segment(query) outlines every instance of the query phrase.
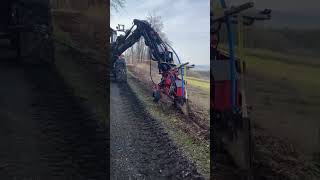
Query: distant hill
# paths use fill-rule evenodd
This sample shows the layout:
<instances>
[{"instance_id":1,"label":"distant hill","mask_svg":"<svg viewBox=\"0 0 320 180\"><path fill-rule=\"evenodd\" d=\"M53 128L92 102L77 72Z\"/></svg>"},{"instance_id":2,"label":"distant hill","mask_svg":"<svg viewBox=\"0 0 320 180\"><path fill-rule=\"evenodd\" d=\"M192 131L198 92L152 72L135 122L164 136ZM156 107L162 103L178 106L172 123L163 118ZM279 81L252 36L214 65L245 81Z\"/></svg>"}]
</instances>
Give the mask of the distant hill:
<instances>
[{"instance_id":1,"label":"distant hill","mask_svg":"<svg viewBox=\"0 0 320 180\"><path fill-rule=\"evenodd\" d=\"M320 12L292 12L274 11L273 9L272 14L272 20L263 22L264 25L274 28L285 28L285 27L297 29L311 29L320 28L320 20L319 22L320 16Z\"/></svg>"},{"instance_id":2,"label":"distant hill","mask_svg":"<svg viewBox=\"0 0 320 180\"><path fill-rule=\"evenodd\" d=\"M293 54L301 55L320 56L320 29L307 29L279 28L271 28L251 27L246 33L246 47L250 48L267 49L280 52L292 53Z\"/></svg>"},{"instance_id":3,"label":"distant hill","mask_svg":"<svg viewBox=\"0 0 320 180\"><path fill-rule=\"evenodd\" d=\"M267 49L273 51L287 53L294 55L320 57L320 12L299 13L273 11L271 20L260 22L257 21L254 25L247 28L244 33L245 43L245 47L249 48L258 49ZM220 36L221 44L226 44L227 42L226 30L223 26ZM236 41L238 33L235 34ZM234 26L236 33L236 26Z\"/></svg>"},{"instance_id":4,"label":"distant hill","mask_svg":"<svg viewBox=\"0 0 320 180\"><path fill-rule=\"evenodd\" d=\"M196 66L192 69L195 71L209 71L210 69L210 65L194 65Z\"/></svg>"}]
</instances>

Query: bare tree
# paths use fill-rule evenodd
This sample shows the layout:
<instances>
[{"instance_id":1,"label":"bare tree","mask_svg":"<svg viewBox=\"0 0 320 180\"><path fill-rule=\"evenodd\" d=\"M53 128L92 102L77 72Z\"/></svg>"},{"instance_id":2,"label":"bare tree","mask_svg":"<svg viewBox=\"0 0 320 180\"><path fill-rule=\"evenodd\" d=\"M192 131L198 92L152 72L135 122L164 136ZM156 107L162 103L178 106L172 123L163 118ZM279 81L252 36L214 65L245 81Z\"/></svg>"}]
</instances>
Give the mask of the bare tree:
<instances>
[{"instance_id":1,"label":"bare tree","mask_svg":"<svg viewBox=\"0 0 320 180\"><path fill-rule=\"evenodd\" d=\"M169 44L171 44L171 43L164 32L163 31L164 26L163 21L161 16L157 15L154 13L149 13L147 17L147 21L151 24L151 26L159 35L163 41Z\"/></svg>"},{"instance_id":2,"label":"bare tree","mask_svg":"<svg viewBox=\"0 0 320 180\"><path fill-rule=\"evenodd\" d=\"M166 35L163 31L164 26L163 21L161 17L153 13L152 15L150 12L146 19L150 24L153 29L157 32L163 41L169 44L171 44L170 43ZM148 51L148 47L145 45L144 40L142 37L135 45L134 51L137 63L138 62L143 62L143 60L148 58L149 56Z\"/></svg>"},{"instance_id":3,"label":"bare tree","mask_svg":"<svg viewBox=\"0 0 320 180\"><path fill-rule=\"evenodd\" d=\"M138 42L134 44L134 46L129 49L131 50L126 51L126 54L129 56L127 57L131 57L132 63L137 63L142 62L149 57L149 52L147 46L145 45L144 38L141 38ZM163 21L161 17L154 14L149 13L149 14L146 19L150 24L153 29L157 32L163 41L169 44L171 44L170 43L166 35L163 31L164 26Z\"/></svg>"},{"instance_id":4,"label":"bare tree","mask_svg":"<svg viewBox=\"0 0 320 180\"><path fill-rule=\"evenodd\" d=\"M110 0L110 5L113 10L118 11L119 9L124 7L126 0Z\"/></svg>"},{"instance_id":5,"label":"bare tree","mask_svg":"<svg viewBox=\"0 0 320 180\"><path fill-rule=\"evenodd\" d=\"M141 39L135 44L135 48L136 52L135 51L136 55L136 59L140 62L142 62L142 61L144 58L144 51L143 51L145 47L144 40L143 38L139 38Z\"/></svg>"}]
</instances>

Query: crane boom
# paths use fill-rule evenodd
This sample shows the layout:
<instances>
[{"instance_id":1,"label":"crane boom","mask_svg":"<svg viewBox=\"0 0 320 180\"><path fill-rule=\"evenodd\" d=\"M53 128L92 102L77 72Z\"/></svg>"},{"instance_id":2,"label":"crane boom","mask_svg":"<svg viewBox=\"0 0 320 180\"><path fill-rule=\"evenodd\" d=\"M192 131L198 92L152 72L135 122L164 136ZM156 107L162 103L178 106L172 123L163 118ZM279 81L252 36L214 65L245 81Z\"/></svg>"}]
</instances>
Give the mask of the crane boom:
<instances>
[{"instance_id":1,"label":"crane boom","mask_svg":"<svg viewBox=\"0 0 320 180\"><path fill-rule=\"evenodd\" d=\"M147 21L143 20L134 19L133 25L129 30L125 31L125 34L118 36L117 40L111 44L111 59L113 64L121 54L131 47L143 37L146 46L150 48L150 53L152 56L152 60L157 61L158 63L159 70L166 70L170 69L170 65L167 64L173 64L173 53L169 49L168 45L161 39L159 35L152 27Z\"/></svg>"}]
</instances>

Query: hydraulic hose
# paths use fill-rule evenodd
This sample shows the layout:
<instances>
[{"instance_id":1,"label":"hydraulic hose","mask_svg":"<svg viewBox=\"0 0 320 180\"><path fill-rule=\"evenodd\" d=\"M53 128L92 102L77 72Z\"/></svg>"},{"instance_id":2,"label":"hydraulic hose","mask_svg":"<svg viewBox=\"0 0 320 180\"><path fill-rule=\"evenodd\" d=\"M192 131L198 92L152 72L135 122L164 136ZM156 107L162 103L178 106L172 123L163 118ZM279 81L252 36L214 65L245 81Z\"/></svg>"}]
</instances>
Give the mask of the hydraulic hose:
<instances>
[{"instance_id":1,"label":"hydraulic hose","mask_svg":"<svg viewBox=\"0 0 320 180\"><path fill-rule=\"evenodd\" d=\"M150 58L150 78L153 84L156 85L156 84L153 79L152 76L152 60Z\"/></svg>"}]
</instances>

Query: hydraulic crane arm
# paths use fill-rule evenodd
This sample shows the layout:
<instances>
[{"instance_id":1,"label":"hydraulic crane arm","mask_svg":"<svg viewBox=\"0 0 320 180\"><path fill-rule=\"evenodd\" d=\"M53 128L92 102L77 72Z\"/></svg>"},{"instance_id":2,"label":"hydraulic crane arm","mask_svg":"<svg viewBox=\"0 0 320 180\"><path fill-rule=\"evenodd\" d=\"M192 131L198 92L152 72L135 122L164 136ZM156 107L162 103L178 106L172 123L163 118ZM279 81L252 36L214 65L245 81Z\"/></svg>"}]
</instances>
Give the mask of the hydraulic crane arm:
<instances>
[{"instance_id":1,"label":"hydraulic crane arm","mask_svg":"<svg viewBox=\"0 0 320 180\"><path fill-rule=\"evenodd\" d=\"M125 35L123 35L119 36L115 42L111 44L111 53L113 62L125 51L139 41L141 37L143 37L145 41L146 46L148 46L153 60L158 62L159 63L172 63L173 59L172 52L167 49L169 49L167 44L161 39L159 35L151 26L147 21L139 20L135 19L133 22L134 24L129 30L125 32Z\"/></svg>"},{"instance_id":2,"label":"hydraulic crane arm","mask_svg":"<svg viewBox=\"0 0 320 180\"><path fill-rule=\"evenodd\" d=\"M231 7L230 9L224 11L224 14L221 16L215 17L211 19L211 24L217 23L226 22L226 16L233 17L233 18L231 22L233 23L237 23L237 21L235 17L239 15L242 16L245 21L242 23L245 25L252 25L255 20L269 20L271 17L271 10L269 9L265 9L261 11L259 10L255 10L249 9L255 5L251 2L249 2L235 7Z\"/></svg>"}]
</instances>

